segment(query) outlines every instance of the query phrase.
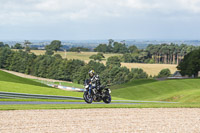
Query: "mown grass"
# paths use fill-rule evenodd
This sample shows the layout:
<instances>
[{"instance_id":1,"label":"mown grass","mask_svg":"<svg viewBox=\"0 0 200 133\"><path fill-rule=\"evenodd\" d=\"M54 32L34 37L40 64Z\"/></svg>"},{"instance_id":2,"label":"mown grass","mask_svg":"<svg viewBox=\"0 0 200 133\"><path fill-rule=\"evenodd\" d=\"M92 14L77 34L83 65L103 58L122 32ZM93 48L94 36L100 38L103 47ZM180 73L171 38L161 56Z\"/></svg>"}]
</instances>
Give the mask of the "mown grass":
<instances>
[{"instance_id":1,"label":"mown grass","mask_svg":"<svg viewBox=\"0 0 200 133\"><path fill-rule=\"evenodd\" d=\"M8 82L4 81L0 81L0 91L7 92L25 93L30 94L36 94L53 95L67 96L82 97L82 93L78 92L68 91L62 90L55 88L49 87L45 87L33 85L24 84L22 83Z\"/></svg>"},{"instance_id":2,"label":"mown grass","mask_svg":"<svg viewBox=\"0 0 200 133\"><path fill-rule=\"evenodd\" d=\"M43 87L47 87L47 85L37 82L31 80L26 78L24 78L17 76L14 75L0 70L0 81L11 82L16 83L20 83L30 85L39 86Z\"/></svg>"},{"instance_id":3,"label":"mown grass","mask_svg":"<svg viewBox=\"0 0 200 133\"><path fill-rule=\"evenodd\" d=\"M112 95L116 97L124 98L132 100L136 100L155 101L162 101L181 102L185 102L189 103L196 102L200 102L200 79L177 79L175 80L156 81L150 80L151 81L145 80L143 81L143 80L135 81L116 87L112 90ZM145 83L143 84L138 83L142 81Z\"/></svg>"},{"instance_id":4,"label":"mown grass","mask_svg":"<svg viewBox=\"0 0 200 133\"><path fill-rule=\"evenodd\" d=\"M82 93L78 92L75 92L62 90L55 88L49 87L46 85L32 80L20 77L10 74L6 72L0 71L0 91L7 92L25 93L30 94L37 94L52 95L69 96L78 97L82 97Z\"/></svg>"},{"instance_id":5,"label":"mown grass","mask_svg":"<svg viewBox=\"0 0 200 133\"><path fill-rule=\"evenodd\" d=\"M131 87L140 85L145 84L156 82L159 82L157 80L151 79L136 79L138 80L133 80L129 82L124 84L116 85L109 87L112 89L117 89L129 87L131 86Z\"/></svg>"},{"instance_id":6,"label":"mown grass","mask_svg":"<svg viewBox=\"0 0 200 133\"><path fill-rule=\"evenodd\" d=\"M0 110L25 110L42 109L84 109L101 108L200 108L200 104L196 103L191 104L191 103L180 104L180 103L178 104L56 104L51 104L33 105L30 104L26 105L0 105Z\"/></svg>"}]
</instances>

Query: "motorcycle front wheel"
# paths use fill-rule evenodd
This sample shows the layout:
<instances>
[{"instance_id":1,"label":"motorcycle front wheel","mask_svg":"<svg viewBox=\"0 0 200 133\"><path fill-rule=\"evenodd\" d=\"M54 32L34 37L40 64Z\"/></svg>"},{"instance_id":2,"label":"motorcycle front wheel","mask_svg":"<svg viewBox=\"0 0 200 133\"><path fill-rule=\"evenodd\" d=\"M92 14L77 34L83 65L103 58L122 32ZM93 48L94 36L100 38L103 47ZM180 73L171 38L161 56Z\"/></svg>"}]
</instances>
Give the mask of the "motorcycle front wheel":
<instances>
[{"instance_id":1,"label":"motorcycle front wheel","mask_svg":"<svg viewBox=\"0 0 200 133\"><path fill-rule=\"evenodd\" d=\"M104 96L103 99L104 103L105 103L109 104L111 101L111 96L112 95L108 94Z\"/></svg>"},{"instance_id":2,"label":"motorcycle front wheel","mask_svg":"<svg viewBox=\"0 0 200 133\"><path fill-rule=\"evenodd\" d=\"M83 97L86 103L91 104L93 100L92 96L89 96L88 91L86 91L85 93L84 91Z\"/></svg>"}]
</instances>

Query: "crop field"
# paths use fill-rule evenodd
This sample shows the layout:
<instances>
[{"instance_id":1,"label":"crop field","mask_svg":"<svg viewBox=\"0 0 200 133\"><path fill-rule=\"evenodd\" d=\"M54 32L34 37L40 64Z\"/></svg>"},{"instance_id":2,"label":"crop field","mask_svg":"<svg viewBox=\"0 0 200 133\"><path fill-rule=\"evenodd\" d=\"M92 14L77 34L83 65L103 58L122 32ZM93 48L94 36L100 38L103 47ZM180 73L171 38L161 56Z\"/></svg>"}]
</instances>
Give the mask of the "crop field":
<instances>
[{"instance_id":1,"label":"crop field","mask_svg":"<svg viewBox=\"0 0 200 133\"><path fill-rule=\"evenodd\" d=\"M133 68L141 68L148 74L154 76L154 75L158 75L158 74L161 70L166 68L170 69L170 70L172 74L176 71L177 71L177 65L171 64L152 64L136 63L121 63L123 67L124 66L125 66L130 69Z\"/></svg>"},{"instance_id":2,"label":"crop field","mask_svg":"<svg viewBox=\"0 0 200 133\"><path fill-rule=\"evenodd\" d=\"M177 71L177 65L169 64L152 64L136 63L121 63L123 67L124 66L125 66L130 69L133 68L141 68L148 74L153 76L158 74L162 69L169 68L172 74L173 73L176 71ZM59 54L64 58L66 57L68 59L78 59L86 61L84 62L88 62L90 61L89 57L94 54L97 54L97 52L83 52L79 53L75 52L57 52L57 54ZM104 54L105 58L106 59L101 62L105 64L106 62L105 60L111 56L121 56L121 54ZM32 50L31 52L35 53L37 55L42 55L46 52L43 50Z\"/></svg>"},{"instance_id":3,"label":"crop field","mask_svg":"<svg viewBox=\"0 0 200 133\"><path fill-rule=\"evenodd\" d=\"M72 59L77 59L82 60L86 62L88 62L90 61L89 57L92 55L97 54L97 52L79 52L81 53L75 52L67 52L59 51L54 54L60 54L63 58ZM37 55L41 55L45 54L45 51L43 50L31 50L31 52L35 53ZM106 59L110 57L111 56L119 56L122 54L104 54L105 58Z\"/></svg>"}]
</instances>

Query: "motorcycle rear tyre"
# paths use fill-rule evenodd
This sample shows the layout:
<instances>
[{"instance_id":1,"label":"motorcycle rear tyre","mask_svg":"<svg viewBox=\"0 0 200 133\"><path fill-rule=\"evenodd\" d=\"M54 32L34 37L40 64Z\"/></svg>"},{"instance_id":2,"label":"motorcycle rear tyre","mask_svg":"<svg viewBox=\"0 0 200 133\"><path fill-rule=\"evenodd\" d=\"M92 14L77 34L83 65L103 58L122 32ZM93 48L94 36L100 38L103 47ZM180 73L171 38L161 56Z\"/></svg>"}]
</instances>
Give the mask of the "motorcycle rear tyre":
<instances>
[{"instance_id":1,"label":"motorcycle rear tyre","mask_svg":"<svg viewBox=\"0 0 200 133\"><path fill-rule=\"evenodd\" d=\"M104 103L109 104L111 101L111 96L112 95L108 94L107 95L103 97L103 99Z\"/></svg>"}]
</instances>

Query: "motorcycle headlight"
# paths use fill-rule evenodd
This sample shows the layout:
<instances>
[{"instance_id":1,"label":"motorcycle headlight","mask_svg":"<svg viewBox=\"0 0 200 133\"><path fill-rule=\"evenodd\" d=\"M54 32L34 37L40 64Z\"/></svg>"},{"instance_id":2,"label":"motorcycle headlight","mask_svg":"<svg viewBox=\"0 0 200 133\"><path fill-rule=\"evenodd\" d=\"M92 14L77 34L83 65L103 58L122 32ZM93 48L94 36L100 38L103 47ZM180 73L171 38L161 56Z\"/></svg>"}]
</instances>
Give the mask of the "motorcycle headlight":
<instances>
[{"instance_id":1,"label":"motorcycle headlight","mask_svg":"<svg viewBox=\"0 0 200 133\"><path fill-rule=\"evenodd\" d=\"M109 88L109 93L111 93L111 90Z\"/></svg>"},{"instance_id":2,"label":"motorcycle headlight","mask_svg":"<svg viewBox=\"0 0 200 133\"><path fill-rule=\"evenodd\" d=\"M86 85L85 88L86 89L90 86L88 85Z\"/></svg>"}]
</instances>

